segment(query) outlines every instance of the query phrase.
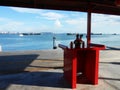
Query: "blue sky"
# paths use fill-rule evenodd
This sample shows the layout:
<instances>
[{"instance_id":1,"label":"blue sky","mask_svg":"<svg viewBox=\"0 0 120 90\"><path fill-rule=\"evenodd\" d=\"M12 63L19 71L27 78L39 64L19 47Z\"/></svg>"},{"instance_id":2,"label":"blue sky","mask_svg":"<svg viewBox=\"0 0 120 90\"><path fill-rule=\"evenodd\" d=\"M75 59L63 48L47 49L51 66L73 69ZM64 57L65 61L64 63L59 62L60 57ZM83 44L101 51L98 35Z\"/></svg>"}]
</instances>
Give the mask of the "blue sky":
<instances>
[{"instance_id":1,"label":"blue sky","mask_svg":"<svg viewBox=\"0 0 120 90\"><path fill-rule=\"evenodd\" d=\"M86 33L87 25L87 13L80 12L64 11L51 10L35 9L22 8L12 7L4 7L0 6L0 32L48 32L61 33L65 33L69 32L74 33ZM95 33L120 33L120 16L107 15L101 14L92 14L92 32Z\"/></svg>"}]
</instances>

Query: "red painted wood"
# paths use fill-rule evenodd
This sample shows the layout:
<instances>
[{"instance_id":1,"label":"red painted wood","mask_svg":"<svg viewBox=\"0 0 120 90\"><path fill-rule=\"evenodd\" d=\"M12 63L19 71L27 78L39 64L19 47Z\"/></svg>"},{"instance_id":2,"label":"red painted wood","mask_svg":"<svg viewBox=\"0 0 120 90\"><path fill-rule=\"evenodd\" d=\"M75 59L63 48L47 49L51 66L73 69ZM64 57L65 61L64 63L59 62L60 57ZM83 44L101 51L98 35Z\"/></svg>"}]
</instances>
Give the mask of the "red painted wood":
<instances>
[{"instance_id":1,"label":"red painted wood","mask_svg":"<svg viewBox=\"0 0 120 90\"><path fill-rule=\"evenodd\" d=\"M87 48L91 47L90 46L91 40L91 12L92 11L88 10L87 17Z\"/></svg>"},{"instance_id":2,"label":"red painted wood","mask_svg":"<svg viewBox=\"0 0 120 90\"><path fill-rule=\"evenodd\" d=\"M90 43L90 47L95 47L100 49L101 50L107 49L106 48L106 46L101 44L98 44Z\"/></svg>"},{"instance_id":3,"label":"red painted wood","mask_svg":"<svg viewBox=\"0 0 120 90\"><path fill-rule=\"evenodd\" d=\"M85 64L85 76L87 80L90 84L98 84L98 72L99 68L98 70L99 64L99 49L97 48L90 48L86 50Z\"/></svg>"},{"instance_id":4,"label":"red painted wood","mask_svg":"<svg viewBox=\"0 0 120 90\"><path fill-rule=\"evenodd\" d=\"M98 84L98 80L99 66L99 52L100 48L96 47L88 48L75 49L63 48L62 46L62 48L64 51L64 77L66 80L70 85L72 89L75 88L76 88L76 84L78 83L87 84L91 84L95 85ZM79 73L81 74L78 74Z\"/></svg>"},{"instance_id":5,"label":"red painted wood","mask_svg":"<svg viewBox=\"0 0 120 90\"><path fill-rule=\"evenodd\" d=\"M65 49L64 52L64 77L70 85L72 89L73 88L76 88L76 84L77 80L76 77L77 67L77 63L76 50L72 49Z\"/></svg>"},{"instance_id":6,"label":"red painted wood","mask_svg":"<svg viewBox=\"0 0 120 90\"><path fill-rule=\"evenodd\" d=\"M98 69L99 65L98 67L99 63L99 48L87 48L85 49L79 49L77 55L77 73L81 72L82 74L81 75L77 77L77 81L78 83L87 84L98 84Z\"/></svg>"}]
</instances>

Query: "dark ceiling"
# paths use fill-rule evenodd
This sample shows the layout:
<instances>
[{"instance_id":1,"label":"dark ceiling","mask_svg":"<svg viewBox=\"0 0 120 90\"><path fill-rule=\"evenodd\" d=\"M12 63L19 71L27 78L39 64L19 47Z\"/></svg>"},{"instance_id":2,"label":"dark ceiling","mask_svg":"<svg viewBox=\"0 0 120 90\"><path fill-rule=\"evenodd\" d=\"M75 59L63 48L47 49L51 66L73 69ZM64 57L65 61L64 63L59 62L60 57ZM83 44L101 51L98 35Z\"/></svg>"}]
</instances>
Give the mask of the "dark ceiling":
<instances>
[{"instance_id":1,"label":"dark ceiling","mask_svg":"<svg viewBox=\"0 0 120 90\"><path fill-rule=\"evenodd\" d=\"M94 13L100 13L107 14L120 15L120 7L115 4L115 0L0 0L0 5L3 6L11 6L20 7L33 8L46 9L61 10L77 11L87 12L88 10Z\"/></svg>"}]
</instances>

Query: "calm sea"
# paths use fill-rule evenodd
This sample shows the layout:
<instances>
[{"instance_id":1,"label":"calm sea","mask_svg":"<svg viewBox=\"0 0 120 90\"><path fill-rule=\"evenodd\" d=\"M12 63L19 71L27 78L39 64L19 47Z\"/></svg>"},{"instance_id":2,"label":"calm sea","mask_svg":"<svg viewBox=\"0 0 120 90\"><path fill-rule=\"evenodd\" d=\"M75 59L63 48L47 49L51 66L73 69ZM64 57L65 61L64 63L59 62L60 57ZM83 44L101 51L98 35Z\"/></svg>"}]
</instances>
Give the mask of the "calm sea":
<instances>
[{"instance_id":1,"label":"calm sea","mask_svg":"<svg viewBox=\"0 0 120 90\"><path fill-rule=\"evenodd\" d=\"M56 46L58 46L58 44L63 44L69 46L70 41L74 41L75 37L75 35L59 34L49 34L33 35L28 35L20 36L16 34L0 34L0 44L2 48L2 51L13 51L28 50L37 50L52 49L53 47L53 39L54 35L56 37L56 41L55 42ZM110 35L104 34L102 35L92 35L92 41L93 43L104 44L104 45L113 47L115 46L120 47L120 35ZM86 37L84 34L83 39L85 41L86 41Z\"/></svg>"}]
</instances>

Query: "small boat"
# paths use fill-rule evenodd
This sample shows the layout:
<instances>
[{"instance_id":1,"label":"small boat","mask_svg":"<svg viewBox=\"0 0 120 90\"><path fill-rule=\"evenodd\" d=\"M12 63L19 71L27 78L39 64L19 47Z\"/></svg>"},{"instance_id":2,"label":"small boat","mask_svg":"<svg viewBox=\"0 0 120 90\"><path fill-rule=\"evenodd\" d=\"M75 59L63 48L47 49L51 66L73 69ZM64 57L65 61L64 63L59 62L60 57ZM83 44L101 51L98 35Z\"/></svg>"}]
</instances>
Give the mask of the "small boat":
<instances>
[{"instance_id":1,"label":"small boat","mask_svg":"<svg viewBox=\"0 0 120 90\"><path fill-rule=\"evenodd\" d=\"M41 35L41 33L21 33L24 35Z\"/></svg>"},{"instance_id":2,"label":"small boat","mask_svg":"<svg viewBox=\"0 0 120 90\"><path fill-rule=\"evenodd\" d=\"M102 33L91 33L91 35L102 35Z\"/></svg>"},{"instance_id":3,"label":"small boat","mask_svg":"<svg viewBox=\"0 0 120 90\"><path fill-rule=\"evenodd\" d=\"M76 33L67 33L67 35L76 35Z\"/></svg>"},{"instance_id":4,"label":"small boat","mask_svg":"<svg viewBox=\"0 0 120 90\"><path fill-rule=\"evenodd\" d=\"M22 37L23 35L24 34L20 34L18 35Z\"/></svg>"},{"instance_id":5,"label":"small boat","mask_svg":"<svg viewBox=\"0 0 120 90\"><path fill-rule=\"evenodd\" d=\"M118 35L115 33L111 34L114 35Z\"/></svg>"}]
</instances>

